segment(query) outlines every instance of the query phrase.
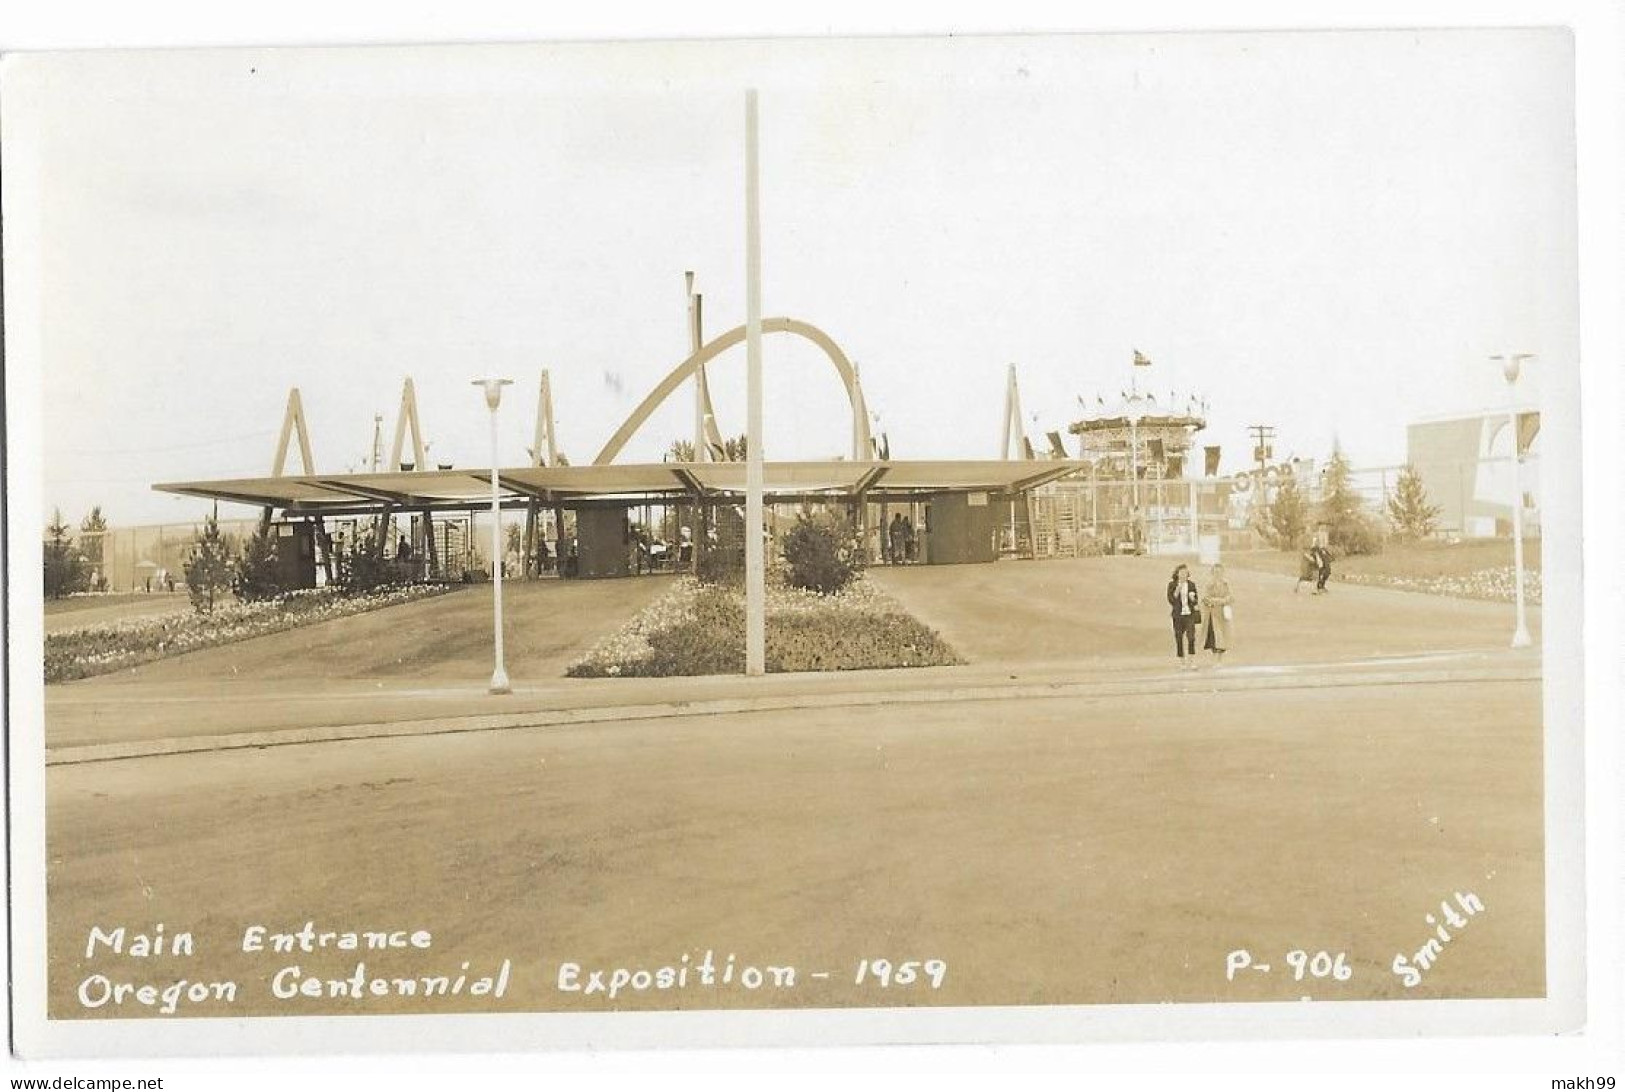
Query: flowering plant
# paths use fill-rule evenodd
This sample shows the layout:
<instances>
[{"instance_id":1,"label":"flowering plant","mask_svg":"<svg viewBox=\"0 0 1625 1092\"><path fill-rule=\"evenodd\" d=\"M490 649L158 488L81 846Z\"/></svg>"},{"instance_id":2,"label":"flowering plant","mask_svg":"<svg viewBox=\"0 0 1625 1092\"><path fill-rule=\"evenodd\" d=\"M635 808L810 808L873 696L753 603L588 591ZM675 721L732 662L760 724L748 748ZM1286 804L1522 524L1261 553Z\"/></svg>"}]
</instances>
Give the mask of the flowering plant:
<instances>
[{"instance_id":1,"label":"flowering plant","mask_svg":"<svg viewBox=\"0 0 1625 1092\"><path fill-rule=\"evenodd\" d=\"M766 669L770 672L816 671L948 665L962 662L941 637L912 617L884 591L859 576L838 593L826 594L776 581L768 583L766 602ZM617 632L599 642L567 670L572 677L664 676L735 673L744 671L744 598L737 588L705 585L686 577Z\"/></svg>"},{"instance_id":2,"label":"flowering plant","mask_svg":"<svg viewBox=\"0 0 1625 1092\"><path fill-rule=\"evenodd\" d=\"M440 585L398 586L367 594L348 594L333 588L293 591L259 601L218 604L211 614L171 614L125 619L119 622L82 626L45 635L44 672L46 683L59 682L122 670L160 658L234 642L441 594L450 588Z\"/></svg>"}]
</instances>

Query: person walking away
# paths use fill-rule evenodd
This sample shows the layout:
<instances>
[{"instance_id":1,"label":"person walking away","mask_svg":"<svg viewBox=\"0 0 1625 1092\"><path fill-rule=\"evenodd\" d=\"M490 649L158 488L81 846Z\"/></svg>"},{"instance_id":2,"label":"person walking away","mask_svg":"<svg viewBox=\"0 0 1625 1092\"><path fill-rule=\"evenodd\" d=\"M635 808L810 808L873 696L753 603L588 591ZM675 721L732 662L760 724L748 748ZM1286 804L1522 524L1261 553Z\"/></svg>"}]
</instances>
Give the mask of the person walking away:
<instances>
[{"instance_id":1,"label":"person walking away","mask_svg":"<svg viewBox=\"0 0 1625 1092\"><path fill-rule=\"evenodd\" d=\"M1168 585L1166 597L1170 607L1175 640L1176 655L1184 669L1193 669L1197 666L1195 637L1196 629L1202 618L1200 607L1201 598L1199 589L1190 577L1188 566L1181 564L1176 568Z\"/></svg>"},{"instance_id":2,"label":"person walking away","mask_svg":"<svg viewBox=\"0 0 1625 1092\"><path fill-rule=\"evenodd\" d=\"M1319 553L1317 572L1318 579L1315 590L1315 594L1328 594L1327 584L1332 570L1332 557L1328 547L1322 545L1317 548Z\"/></svg>"},{"instance_id":3,"label":"person walking away","mask_svg":"<svg viewBox=\"0 0 1625 1092\"><path fill-rule=\"evenodd\" d=\"M1298 576L1294 586L1294 594L1298 593L1303 583L1315 583L1319 572L1320 566L1318 545L1312 545L1300 554Z\"/></svg>"},{"instance_id":4,"label":"person walking away","mask_svg":"<svg viewBox=\"0 0 1625 1092\"><path fill-rule=\"evenodd\" d=\"M916 542L915 531L911 519L905 516L903 520L904 538L904 555L903 560L908 563L913 563L916 558Z\"/></svg>"},{"instance_id":5,"label":"person walking away","mask_svg":"<svg viewBox=\"0 0 1625 1092\"><path fill-rule=\"evenodd\" d=\"M1234 597L1221 563L1212 567L1210 578L1202 596L1205 632L1203 648L1214 652L1215 666L1222 664L1224 654L1232 647L1232 630Z\"/></svg>"},{"instance_id":6,"label":"person walking away","mask_svg":"<svg viewBox=\"0 0 1625 1092\"><path fill-rule=\"evenodd\" d=\"M900 564L903 559L907 533L901 512L894 514L892 522L888 528L889 560L890 564Z\"/></svg>"}]
</instances>

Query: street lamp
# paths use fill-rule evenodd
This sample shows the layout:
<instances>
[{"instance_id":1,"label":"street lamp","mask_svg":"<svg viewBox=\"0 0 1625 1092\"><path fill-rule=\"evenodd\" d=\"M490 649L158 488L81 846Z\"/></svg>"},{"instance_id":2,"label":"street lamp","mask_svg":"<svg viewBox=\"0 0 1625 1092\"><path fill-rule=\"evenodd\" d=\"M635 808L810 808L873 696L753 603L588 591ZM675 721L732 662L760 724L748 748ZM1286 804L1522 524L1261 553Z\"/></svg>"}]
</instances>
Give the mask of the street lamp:
<instances>
[{"instance_id":1,"label":"street lamp","mask_svg":"<svg viewBox=\"0 0 1625 1092\"><path fill-rule=\"evenodd\" d=\"M1522 516L1523 500L1520 478L1520 441L1517 416L1516 383L1520 373L1522 361L1533 358L1534 354L1523 353L1506 356L1492 355L1491 359L1501 363L1503 375L1508 385L1509 397L1508 419L1511 437L1512 491L1512 529L1514 548L1516 623L1511 648L1527 648L1532 643L1526 620Z\"/></svg>"},{"instance_id":2,"label":"street lamp","mask_svg":"<svg viewBox=\"0 0 1625 1092\"><path fill-rule=\"evenodd\" d=\"M502 611L502 552L499 489L497 412L500 403L503 387L512 383L510 379L491 378L473 381L473 385L483 388L485 401L490 413L491 459L490 481L491 485L492 541L491 551L494 598L494 652L495 664L489 690L493 694L509 694L512 690L504 664Z\"/></svg>"},{"instance_id":3,"label":"street lamp","mask_svg":"<svg viewBox=\"0 0 1625 1092\"><path fill-rule=\"evenodd\" d=\"M1131 491L1131 532L1138 550L1148 550L1148 544L1143 541L1144 528L1140 505L1138 454L1139 450L1138 433L1139 424L1145 413L1146 396L1139 393L1131 378L1131 391L1124 401L1128 412L1130 458L1129 467Z\"/></svg>"}]
</instances>

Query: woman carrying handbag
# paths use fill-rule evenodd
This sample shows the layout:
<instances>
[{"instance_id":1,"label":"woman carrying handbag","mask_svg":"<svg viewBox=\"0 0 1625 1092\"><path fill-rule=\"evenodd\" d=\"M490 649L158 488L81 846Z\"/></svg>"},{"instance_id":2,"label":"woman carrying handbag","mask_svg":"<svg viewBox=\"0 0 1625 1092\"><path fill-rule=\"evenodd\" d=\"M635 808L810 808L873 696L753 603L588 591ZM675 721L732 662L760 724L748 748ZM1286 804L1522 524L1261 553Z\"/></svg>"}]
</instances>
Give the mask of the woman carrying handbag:
<instances>
[{"instance_id":1,"label":"woman carrying handbag","mask_svg":"<svg viewBox=\"0 0 1625 1092\"><path fill-rule=\"evenodd\" d=\"M1232 628L1234 597L1221 564L1216 564L1212 567L1210 579L1202 595L1202 606L1205 616L1205 634L1203 647L1214 652L1216 665L1222 663L1224 653L1232 647Z\"/></svg>"}]
</instances>

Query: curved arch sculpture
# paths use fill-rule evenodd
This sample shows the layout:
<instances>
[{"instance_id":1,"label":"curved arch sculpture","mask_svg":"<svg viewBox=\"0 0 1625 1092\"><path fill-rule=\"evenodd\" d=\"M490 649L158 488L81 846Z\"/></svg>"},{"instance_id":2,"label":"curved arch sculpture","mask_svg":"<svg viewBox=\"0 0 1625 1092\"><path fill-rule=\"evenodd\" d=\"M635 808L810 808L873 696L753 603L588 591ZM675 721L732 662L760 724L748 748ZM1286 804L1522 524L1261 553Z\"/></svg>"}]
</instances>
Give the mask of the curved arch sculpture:
<instances>
[{"instance_id":1,"label":"curved arch sculpture","mask_svg":"<svg viewBox=\"0 0 1625 1092\"><path fill-rule=\"evenodd\" d=\"M747 326L741 325L712 340L674 368L628 417L595 458L594 465L609 464L647 419L686 379L723 352L745 340ZM827 334L808 323L786 317L762 319L762 333L789 333L803 338L818 346L828 357L841 379L853 410L853 444L855 453L870 451L870 432L855 369L838 345Z\"/></svg>"}]
</instances>

